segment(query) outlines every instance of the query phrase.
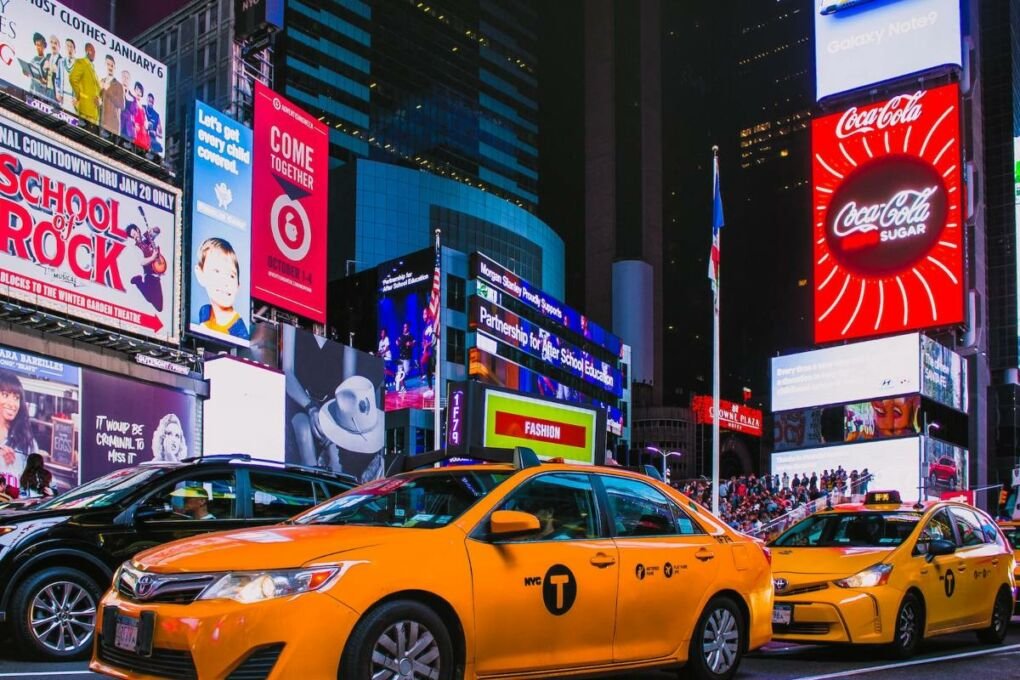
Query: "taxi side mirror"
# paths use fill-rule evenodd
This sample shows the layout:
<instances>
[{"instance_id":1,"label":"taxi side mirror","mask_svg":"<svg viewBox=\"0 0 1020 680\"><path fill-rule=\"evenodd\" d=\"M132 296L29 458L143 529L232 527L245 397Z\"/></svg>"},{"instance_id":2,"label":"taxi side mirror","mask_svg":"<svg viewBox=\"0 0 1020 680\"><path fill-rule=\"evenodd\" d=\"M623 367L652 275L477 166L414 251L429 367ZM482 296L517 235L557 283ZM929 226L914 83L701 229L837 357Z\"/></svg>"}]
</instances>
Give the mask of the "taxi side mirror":
<instances>
[{"instance_id":1,"label":"taxi side mirror","mask_svg":"<svg viewBox=\"0 0 1020 680\"><path fill-rule=\"evenodd\" d=\"M931 562L936 556L949 555L955 553L956 549L956 545L953 541L942 539L936 539L929 542L926 557L926 561Z\"/></svg>"},{"instance_id":2,"label":"taxi side mirror","mask_svg":"<svg viewBox=\"0 0 1020 680\"><path fill-rule=\"evenodd\" d=\"M538 517L527 512L502 510L493 512L490 519L490 535L494 537L509 538L537 532L542 528Z\"/></svg>"}]
</instances>

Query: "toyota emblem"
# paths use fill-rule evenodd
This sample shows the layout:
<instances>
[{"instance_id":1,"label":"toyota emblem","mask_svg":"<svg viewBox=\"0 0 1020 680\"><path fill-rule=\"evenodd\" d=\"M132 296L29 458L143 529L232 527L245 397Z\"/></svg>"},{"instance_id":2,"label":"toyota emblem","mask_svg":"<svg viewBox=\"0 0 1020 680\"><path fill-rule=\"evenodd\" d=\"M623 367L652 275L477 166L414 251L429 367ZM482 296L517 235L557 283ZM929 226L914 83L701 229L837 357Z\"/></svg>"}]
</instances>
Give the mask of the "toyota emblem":
<instances>
[{"instance_id":1,"label":"toyota emblem","mask_svg":"<svg viewBox=\"0 0 1020 680\"><path fill-rule=\"evenodd\" d=\"M789 585L787 580L783 578L774 579L774 588L776 592L781 592L785 590Z\"/></svg>"},{"instance_id":2,"label":"toyota emblem","mask_svg":"<svg viewBox=\"0 0 1020 680\"><path fill-rule=\"evenodd\" d=\"M135 588L135 593L138 598L146 598L151 594L155 587L155 580L149 576L143 576L137 581Z\"/></svg>"}]
</instances>

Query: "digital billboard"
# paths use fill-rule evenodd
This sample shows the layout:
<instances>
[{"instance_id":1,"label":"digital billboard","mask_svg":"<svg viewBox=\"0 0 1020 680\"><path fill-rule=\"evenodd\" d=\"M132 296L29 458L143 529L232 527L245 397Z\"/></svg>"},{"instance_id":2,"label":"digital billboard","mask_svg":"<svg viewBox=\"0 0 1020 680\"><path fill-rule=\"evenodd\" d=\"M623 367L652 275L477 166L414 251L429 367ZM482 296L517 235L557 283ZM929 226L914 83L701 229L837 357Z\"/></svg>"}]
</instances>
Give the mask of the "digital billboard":
<instances>
[{"instance_id":1,"label":"digital billboard","mask_svg":"<svg viewBox=\"0 0 1020 680\"><path fill-rule=\"evenodd\" d=\"M830 96L946 65L960 66L962 62L960 0L814 0L815 51L816 65L816 99L821 100Z\"/></svg>"},{"instance_id":2,"label":"digital billboard","mask_svg":"<svg viewBox=\"0 0 1020 680\"><path fill-rule=\"evenodd\" d=\"M773 417L773 437L774 447L776 451L805 448L815 446L826 443L823 425L823 410L812 408L775 413Z\"/></svg>"},{"instance_id":3,"label":"digital billboard","mask_svg":"<svg viewBox=\"0 0 1020 680\"><path fill-rule=\"evenodd\" d=\"M921 393L937 402L963 412L967 412L969 407L967 359L926 336L921 335Z\"/></svg>"},{"instance_id":4,"label":"digital billboard","mask_svg":"<svg viewBox=\"0 0 1020 680\"><path fill-rule=\"evenodd\" d=\"M953 84L929 90L920 90L815 119L812 126L814 205L814 335L817 343L863 338L903 331L961 324L964 319L964 259L959 102L959 85Z\"/></svg>"},{"instance_id":5,"label":"digital billboard","mask_svg":"<svg viewBox=\"0 0 1020 680\"><path fill-rule=\"evenodd\" d=\"M252 297L320 323L326 321L328 168L329 148L328 127L274 91L256 81L254 97L254 151L252 216Z\"/></svg>"},{"instance_id":6,"label":"digital billboard","mask_svg":"<svg viewBox=\"0 0 1020 680\"><path fill-rule=\"evenodd\" d=\"M925 440L925 460L923 472L926 479L926 488L929 496L940 496L944 493L970 489L969 466L969 450L929 437Z\"/></svg>"},{"instance_id":7,"label":"digital billboard","mask_svg":"<svg viewBox=\"0 0 1020 680\"><path fill-rule=\"evenodd\" d=\"M763 416L760 410L744 405L720 399L720 427L731 431L749 434L758 437L762 436L762 428ZM714 416L714 401L711 396L697 395L692 398L691 408L695 416L695 422L699 424L713 424Z\"/></svg>"},{"instance_id":8,"label":"digital billboard","mask_svg":"<svg viewBox=\"0 0 1020 680\"><path fill-rule=\"evenodd\" d=\"M165 65L55 0L8 0L0 4L0 81L6 90L25 99L30 106L79 126L86 124L111 135L125 139L142 151L163 155L165 142L167 73Z\"/></svg>"},{"instance_id":9,"label":"digital billboard","mask_svg":"<svg viewBox=\"0 0 1020 680\"><path fill-rule=\"evenodd\" d=\"M471 275L479 281L478 295L497 304L502 304L499 295L489 295L489 286L493 286L501 292L523 303L553 321L591 342L606 349L615 356L620 356L623 343L621 339L582 314L536 288L526 281L481 253L474 253L471 257Z\"/></svg>"},{"instance_id":10,"label":"digital billboard","mask_svg":"<svg viewBox=\"0 0 1020 680\"><path fill-rule=\"evenodd\" d=\"M285 461L285 375L281 372L251 361L246 361L222 354L204 362L204 378L209 381L209 397L203 404L203 446L205 455L243 452L252 456L268 460Z\"/></svg>"},{"instance_id":11,"label":"digital billboard","mask_svg":"<svg viewBox=\"0 0 1020 680\"><path fill-rule=\"evenodd\" d=\"M434 327L430 320L428 309L434 281L435 250L425 249L378 265L378 330L376 355L385 361L386 371L385 406L386 411L408 408L432 408L434 404L434 379L437 356L434 339Z\"/></svg>"},{"instance_id":12,"label":"digital billboard","mask_svg":"<svg viewBox=\"0 0 1020 680\"><path fill-rule=\"evenodd\" d=\"M178 341L180 309L180 191L112 161L99 160L94 153L5 112L0 117L0 296L13 298L130 333L143 335L172 343Z\"/></svg>"},{"instance_id":13,"label":"digital billboard","mask_svg":"<svg viewBox=\"0 0 1020 680\"><path fill-rule=\"evenodd\" d=\"M191 204L191 259L189 331L193 333L236 345L247 346L250 342L251 314L250 293L252 174L252 130L200 101L196 101L193 141L193 174Z\"/></svg>"},{"instance_id":14,"label":"digital billboard","mask_svg":"<svg viewBox=\"0 0 1020 680\"><path fill-rule=\"evenodd\" d=\"M920 413L922 396L915 394L906 396L883 398L845 405L844 440L848 442L917 435L921 430Z\"/></svg>"},{"instance_id":15,"label":"digital billboard","mask_svg":"<svg viewBox=\"0 0 1020 680\"><path fill-rule=\"evenodd\" d=\"M484 446L504 448L523 446L534 449L541 458L561 457L568 463L594 464L597 427L597 414L594 410L503 392L486 390L484 400Z\"/></svg>"},{"instance_id":16,"label":"digital billboard","mask_svg":"<svg viewBox=\"0 0 1020 680\"><path fill-rule=\"evenodd\" d=\"M472 295L468 319L470 329L479 333L477 345L492 354L499 354L500 346L509 346L536 357L547 364L566 371L618 397L622 395L623 376L615 367L512 312L478 297Z\"/></svg>"},{"instance_id":17,"label":"digital billboard","mask_svg":"<svg viewBox=\"0 0 1020 680\"><path fill-rule=\"evenodd\" d=\"M776 357L771 360L772 394L771 402L774 412L830 404L842 404L857 401L920 392L919 345L918 333L904 335Z\"/></svg>"}]
</instances>

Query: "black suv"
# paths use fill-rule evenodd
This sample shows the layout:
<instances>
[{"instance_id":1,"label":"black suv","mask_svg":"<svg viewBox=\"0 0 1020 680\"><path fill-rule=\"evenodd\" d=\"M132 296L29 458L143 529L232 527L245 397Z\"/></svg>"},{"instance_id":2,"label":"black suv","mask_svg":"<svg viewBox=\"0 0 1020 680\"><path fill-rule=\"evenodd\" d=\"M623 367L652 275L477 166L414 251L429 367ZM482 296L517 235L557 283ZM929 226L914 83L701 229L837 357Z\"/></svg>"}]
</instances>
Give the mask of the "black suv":
<instances>
[{"instance_id":1,"label":"black suv","mask_svg":"<svg viewBox=\"0 0 1020 680\"><path fill-rule=\"evenodd\" d=\"M116 471L38 505L16 511L0 511L0 622L6 622L18 647L37 657L53 659L86 658L91 650L97 605L119 565L140 551L166 542L208 532L272 524L286 519L356 485L354 478L317 469L258 460L245 455L211 456L174 463L152 463Z\"/></svg>"}]
</instances>

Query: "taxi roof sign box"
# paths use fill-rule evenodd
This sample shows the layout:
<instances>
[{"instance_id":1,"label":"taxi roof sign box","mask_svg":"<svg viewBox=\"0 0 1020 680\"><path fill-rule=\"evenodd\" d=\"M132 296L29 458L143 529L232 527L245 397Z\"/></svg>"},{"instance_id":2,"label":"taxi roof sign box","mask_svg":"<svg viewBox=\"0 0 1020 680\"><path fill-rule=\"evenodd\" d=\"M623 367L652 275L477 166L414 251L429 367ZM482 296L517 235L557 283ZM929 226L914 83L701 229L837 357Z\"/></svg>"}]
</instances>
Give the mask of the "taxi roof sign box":
<instances>
[{"instance_id":1,"label":"taxi roof sign box","mask_svg":"<svg viewBox=\"0 0 1020 680\"><path fill-rule=\"evenodd\" d=\"M889 505L891 504L898 505L902 503L901 497L899 491L893 490L886 491L871 491L866 494L864 505Z\"/></svg>"}]
</instances>

